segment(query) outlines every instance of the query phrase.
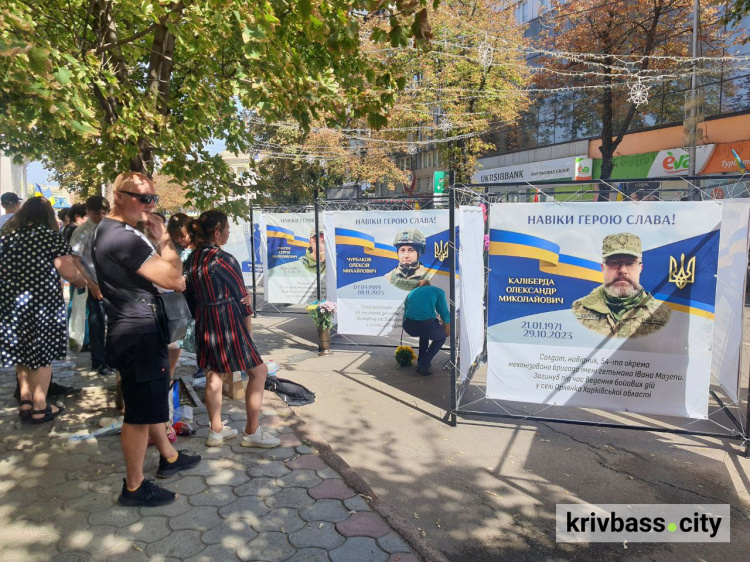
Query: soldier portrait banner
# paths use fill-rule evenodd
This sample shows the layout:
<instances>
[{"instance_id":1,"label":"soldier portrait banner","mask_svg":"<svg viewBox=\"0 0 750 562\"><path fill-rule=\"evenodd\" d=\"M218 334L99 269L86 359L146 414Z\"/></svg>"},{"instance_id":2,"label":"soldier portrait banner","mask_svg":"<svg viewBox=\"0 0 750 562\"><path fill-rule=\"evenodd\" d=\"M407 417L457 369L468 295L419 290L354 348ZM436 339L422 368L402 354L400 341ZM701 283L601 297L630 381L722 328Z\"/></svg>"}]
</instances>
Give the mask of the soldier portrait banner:
<instances>
[{"instance_id":1,"label":"soldier portrait banner","mask_svg":"<svg viewBox=\"0 0 750 562\"><path fill-rule=\"evenodd\" d=\"M253 266L250 255L254 255L255 265L256 286L262 286L263 270L263 253L265 246L263 240L263 218L262 213L256 213L255 222L251 223L239 218L234 218L230 226L230 236L227 243L223 249L233 255L240 262L244 282L247 287L252 286L252 276ZM254 229L254 236L250 235ZM253 237L254 239L254 252L253 249Z\"/></svg>"},{"instance_id":2,"label":"soldier portrait banner","mask_svg":"<svg viewBox=\"0 0 750 562\"><path fill-rule=\"evenodd\" d=\"M398 337L401 331L404 301L409 291L424 279L448 292L449 276L448 253L448 212L444 210L425 210L421 211L338 211L334 213L336 260L336 291L338 306L338 331L343 334L364 335L389 335Z\"/></svg>"},{"instance_id":3,"label":"soldier portrait banner","mask_svg":"<svg viewBox=\"0 0 750 562\"><path fill-rule=\"evenodd\" d=\"M491 207L490 220L487 396L495 399L697 418L707 418L722 206L709 202L626 202L622 203L498 204Z\"/></svg>"},{"instance_id":4,"label":"soldier portrait banner","mask_svg":"<svg viewBox=\"0 0 750 562\"><path fill-rule=\"evenodd\" d=\"M295 304L306 304L316 299L317 285L317 260L315 237L316 238L314 213L265 213L264 218L266 229L266 259L265 264L267 301L272 303ZM317 233L319 238L321 278L325 276L325 241L322 229ZM324 296L323 287L321 295Z\"/></svg>"}]
</instances>

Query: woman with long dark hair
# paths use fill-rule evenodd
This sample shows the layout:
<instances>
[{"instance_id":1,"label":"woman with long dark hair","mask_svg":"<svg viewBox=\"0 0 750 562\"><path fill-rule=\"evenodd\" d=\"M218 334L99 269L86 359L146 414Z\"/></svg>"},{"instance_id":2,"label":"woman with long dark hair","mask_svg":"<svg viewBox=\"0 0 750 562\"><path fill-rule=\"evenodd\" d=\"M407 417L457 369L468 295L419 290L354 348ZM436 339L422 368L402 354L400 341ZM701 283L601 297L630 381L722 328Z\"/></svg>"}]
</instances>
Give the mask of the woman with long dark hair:
<instances>
[{"instance_id":1,"label":"woman with long dark hair","mask_svg":"<svg viewBox=\"0 0 750 562\"><path fill-rule=\"evenodd\" d=\"M224 440L237 436L238 430L225 426L221 419L222 375L245 370L249 376L245 397L247 418L241 446L269 448L279 445L280 440L258 425L267 369L251 337L251 325L252 311L249 305L251 297L246 290L239 264L233 256L220 249L229 239L229 222L226 214L216 210L203 212L190 226L196 248L185 264L187 288L196 301L195 326L198 366L206 370L205 400L211 426L206 446L219 446Z\"/></svg>"},{"instance_id":2,"label":"woman with long dark hair","mask_svg":"<svg viewBox=\"0 0 750 562\"><path fill-rule=\"evenodd\" d=\"M15 366L20 390L20 420L38 424L52 420L65 409L46 404L46 397L52 374L52 360L64 360L67 350L66 315L60 276L77 287L88 287L94 282L77 266L70 247L59 232L52 207L45 198L38 197L27 200L18 212L0 229L0 270L3 280L0 284L0 361L4 367Z\"/></svg>"}]
</instances>

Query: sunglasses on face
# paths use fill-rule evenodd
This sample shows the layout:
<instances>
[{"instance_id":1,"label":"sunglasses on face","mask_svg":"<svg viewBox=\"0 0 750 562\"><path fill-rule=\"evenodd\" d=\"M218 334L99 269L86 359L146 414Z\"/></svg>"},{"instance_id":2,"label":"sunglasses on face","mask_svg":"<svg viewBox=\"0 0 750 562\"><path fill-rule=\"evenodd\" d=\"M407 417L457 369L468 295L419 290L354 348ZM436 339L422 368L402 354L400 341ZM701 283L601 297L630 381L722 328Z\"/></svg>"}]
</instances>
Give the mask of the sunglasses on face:
<instances>
[{"instance_id":1,"label":"sunglasses on face","mask_svg":"<svg viewBox=\"0 0 750 562\"><path fill-rule=\"evenodd\" d=\"M159 200L159 195L153 194L144 194L131 192L123 190L117 192L119 193L123 193L131 196L139 200L139 202L145 205L156 204Z\"/></svg>"}]
</instances>

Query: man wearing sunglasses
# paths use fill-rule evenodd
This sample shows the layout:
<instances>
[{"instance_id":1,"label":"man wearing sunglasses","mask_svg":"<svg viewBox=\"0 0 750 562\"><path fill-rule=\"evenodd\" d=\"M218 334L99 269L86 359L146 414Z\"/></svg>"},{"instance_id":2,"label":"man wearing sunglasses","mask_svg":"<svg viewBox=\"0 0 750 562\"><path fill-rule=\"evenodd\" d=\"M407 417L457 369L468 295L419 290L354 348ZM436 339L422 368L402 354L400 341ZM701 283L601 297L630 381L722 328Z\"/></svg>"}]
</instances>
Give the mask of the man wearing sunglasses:
<instances>
[{"instance_id":1,"label":"man wearing sunglasses","mask_svg":"<svg viewBox=\"0 0 750 562\"><path fill-rule=\"evenodd\" d=\"M185 285L180 258L164 225L152 212L158 200L152 181L142 173L128 172L119 175L113 185L113 207L111 213L101 221L95 233L92 255L108 317L107 350L110 364L120 372L125 409L121 438L126 467L126 475L119 500L120 505L139 507L154 507L171 503L175 498L175 494L155 485L143 477L143 465L149 436L161 454L157 476L167 477L196 466L202 458L176 451L166 438L165 425L169 418L168 403L169 369L168 351L159 334L150 303L153 296L164 290L185 291ZM160 241L160 254L136 226L141 221L152 236Z\"/></svg>"},{"instance_id":2,"label":"man wearing sunglasses","mask_svg":"<svg viewBox=\"0 0 750 562\"><path fill-rule=\"evenodd\" d=\"M588 295L575 301L572 306L573 313L581 323L592 331L611 337L624 338L645 336L661 329L670 320L671 312L667 306L656 301L640 284L640 276L643 268L642 257L642 245L639 237L631 233L619 233L606 236L602 244L602 267L604 283L595 289Z\"/></svg>"}]
</instances>

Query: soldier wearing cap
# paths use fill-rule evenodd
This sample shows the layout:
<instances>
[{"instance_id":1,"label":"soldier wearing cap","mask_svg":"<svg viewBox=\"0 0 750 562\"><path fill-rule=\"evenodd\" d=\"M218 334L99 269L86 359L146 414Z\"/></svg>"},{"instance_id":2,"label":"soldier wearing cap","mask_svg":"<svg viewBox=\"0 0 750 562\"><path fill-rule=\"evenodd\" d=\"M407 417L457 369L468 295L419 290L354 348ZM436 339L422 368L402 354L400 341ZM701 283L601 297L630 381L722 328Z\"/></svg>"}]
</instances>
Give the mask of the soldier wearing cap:
<instances>
[{"instance_id":1,"label":"soldier wearing cap","mask_svg":"<svg viewBox=\"0 0 750 562\"><path fill-rule=\"evenodd\" d=\"M607 336L621 338L638 337L654 333L666 325L670 318L671 312L667 306L656 301L653 296L646 292L639 282L642 269L642 247L640 238L633 233L620 233L605 236L602 246L602 267L604 284L596 288L588 295L575 301L572 306L573 313L582 324L593 331Z\"/></svg>"},{"instance_id":2,"label":"soldier wearing cap","mask_svg":"<svg viewBox=\"0 0 750 562\"><path fill-rule=\"evenodd\" d=\"M420 256L424 254L426 246L426 238L419 229L408 228L400 231L396 236L393 244L397 249L399 265L386 275L386 280L399 289L410 291L416 287L421 280L429 280L432 276L419 260Z\"/></svg>"},{"instance_id":3,"label":"soldier wearing cap","mask_svg":"<svg viewBox=\"0 0 750 562\"><path fill-rule=\"evenodd\" d=\"M310 244L304 256L300 257L299 261L306 270L316 274L317 269L316 264L318 261L318 249L319 247L320 263L320 270L321 274L325 272L325 257L324 232L321 228L316 232L315 227L311 231L309 236ZM318 241L316 245L316 237Z\"/></svg>"}]
</instances>

